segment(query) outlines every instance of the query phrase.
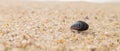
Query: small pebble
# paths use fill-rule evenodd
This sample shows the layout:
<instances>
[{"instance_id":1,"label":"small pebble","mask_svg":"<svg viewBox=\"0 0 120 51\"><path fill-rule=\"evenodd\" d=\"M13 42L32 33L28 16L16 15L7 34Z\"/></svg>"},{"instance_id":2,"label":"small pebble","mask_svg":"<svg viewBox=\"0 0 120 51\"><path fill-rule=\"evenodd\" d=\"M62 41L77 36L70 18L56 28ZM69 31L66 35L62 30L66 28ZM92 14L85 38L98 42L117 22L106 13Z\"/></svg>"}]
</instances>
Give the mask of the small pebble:
<instances>
[{"instance_id":1,"label":"small pebble","mask_svg":"<svg viewBox=\"0 0 120 51\"><path fill-rule=\"evenodd\" d=\"M85 19L89 19L87 15L85 18Z\"/></svg>"},{"instance_id":2,"label":"small pebble","mask_svg":"<svg viewBox=\"0 0 120 51\"><path fill-rule=\"evenodd\" d=\"M93 48L89 51L96 51L96 48Z\"/></svg>"},{"instance_id":3,"label":"small pebble","mask_svg":"<svg viewBox=\"0 0 120 51\"><path fill-rule=\"evenodd\" d=\"M97 17L94 18L97 19Z\"/></svg>"},{"instance_id":4,"label":"small pebble","mask_svg":"<svg viewBox=\"0 0 120 51\"><path fill-rule=\"evenodd\" d=\"M84 31L88 29L89 27L89 26L86 22L82 21L78 21L71 26L71 30Z\"/></svg>"}]
</instances>

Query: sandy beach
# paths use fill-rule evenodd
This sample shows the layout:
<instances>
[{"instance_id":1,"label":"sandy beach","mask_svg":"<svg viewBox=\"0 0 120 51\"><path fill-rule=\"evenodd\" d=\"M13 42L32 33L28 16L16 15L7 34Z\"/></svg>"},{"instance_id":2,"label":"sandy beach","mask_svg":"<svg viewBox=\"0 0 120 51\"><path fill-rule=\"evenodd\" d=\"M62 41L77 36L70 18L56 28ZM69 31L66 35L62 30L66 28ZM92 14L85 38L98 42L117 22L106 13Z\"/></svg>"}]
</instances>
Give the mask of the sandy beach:
<instances>
[{"instance_id":1,"label":"sandy beach","mask_svg":"<svg viewBox=\"0 0 120 51\"><path fill-rule=\"evenodd\" d=\"M0 51L120 51L120 4L118 3L97 3L79 2L0 2ZM79 21L79 20L84 21L89 24L89 29L86 31L85 31L78 33L73 33L70 28L70 27L74 22Z\"/></svg>"}]
</instances>

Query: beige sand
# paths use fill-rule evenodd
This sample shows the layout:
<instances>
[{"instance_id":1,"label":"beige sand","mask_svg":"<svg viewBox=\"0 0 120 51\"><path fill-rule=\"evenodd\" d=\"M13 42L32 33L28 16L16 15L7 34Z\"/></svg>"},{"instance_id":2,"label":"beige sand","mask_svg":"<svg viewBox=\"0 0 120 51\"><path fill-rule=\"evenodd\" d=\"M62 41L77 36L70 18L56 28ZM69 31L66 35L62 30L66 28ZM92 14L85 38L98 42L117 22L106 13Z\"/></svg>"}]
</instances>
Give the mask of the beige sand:
<instances>
[{"instance_id":1,"label":"beige sand","mask_svg":"<svg viewBox=\"0 0 120 51\"><path fill-rule=\"evenodd\" d=\"M0 5L0 51L120 51L120 4L114 4L116 3L109 4L111 3L103 4L88 3L82 2L77 2L71 3L73 2L67 3L63 2L23 2L19 3L15 2L1 2ZM75 33L71 32L70 27L74 22L79 21L77 20L81 20L86 22L89 24L90 28L86 31L79 33Z\"/></svg>"}]
</instances>

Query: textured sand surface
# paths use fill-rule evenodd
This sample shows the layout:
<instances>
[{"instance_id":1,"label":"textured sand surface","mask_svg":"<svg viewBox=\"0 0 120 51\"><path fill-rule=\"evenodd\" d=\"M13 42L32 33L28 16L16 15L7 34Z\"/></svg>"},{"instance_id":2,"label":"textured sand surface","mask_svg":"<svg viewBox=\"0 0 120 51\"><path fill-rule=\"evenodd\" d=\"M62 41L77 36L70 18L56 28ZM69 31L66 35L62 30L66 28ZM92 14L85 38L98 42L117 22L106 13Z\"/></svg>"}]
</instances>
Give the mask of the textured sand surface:
<instances>
[{"instance_id":1,"label":"textured sand surface","mask_svg":"<svg viewBox=\"0 0 120 51\"><path fill-rule=\"evenodd\" d=\"M120 4L109 4L111 3L106 4L102 4L86 3L82 2L84 3L75 2L73 3L51 2L23 2L19 3L15 2L0 2L0 51L120 51ZM75 33L71 32L70 27L74 22L79 21L77 20L81 20L86 22L89 24L90 28L86 31L79 33Z\"/></svg>"}]
</instances>

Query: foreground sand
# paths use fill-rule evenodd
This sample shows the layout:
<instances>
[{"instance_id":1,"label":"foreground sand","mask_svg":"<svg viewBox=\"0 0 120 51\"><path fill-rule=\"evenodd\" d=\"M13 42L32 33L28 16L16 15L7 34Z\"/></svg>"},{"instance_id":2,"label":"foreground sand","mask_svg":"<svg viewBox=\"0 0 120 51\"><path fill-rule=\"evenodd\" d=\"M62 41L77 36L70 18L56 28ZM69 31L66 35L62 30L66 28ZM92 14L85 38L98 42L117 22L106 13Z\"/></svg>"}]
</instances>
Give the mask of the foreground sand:
<instances>
[{"instance_id":1,"label":"foreground sand","mask_svg":"<svg viewBox=\"0 0 120 51\"><path fill-rule=\"evenodd\" d=\"M24 2L18 3L14 2L4 3L6 2L1 2L0 5L0 51L119 51L120 49L120 4L102 4L84 3L75 2L77 3L66 3L58 2L60 3L50 2L41 2ZM71 32L70 27L74 22L79 21L77 20L81 20L86 22L89 24L90 28L86 31L79 33L75 33Z\"/></svg>"}]
</instances>

